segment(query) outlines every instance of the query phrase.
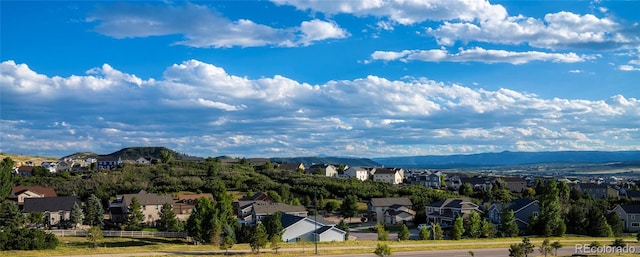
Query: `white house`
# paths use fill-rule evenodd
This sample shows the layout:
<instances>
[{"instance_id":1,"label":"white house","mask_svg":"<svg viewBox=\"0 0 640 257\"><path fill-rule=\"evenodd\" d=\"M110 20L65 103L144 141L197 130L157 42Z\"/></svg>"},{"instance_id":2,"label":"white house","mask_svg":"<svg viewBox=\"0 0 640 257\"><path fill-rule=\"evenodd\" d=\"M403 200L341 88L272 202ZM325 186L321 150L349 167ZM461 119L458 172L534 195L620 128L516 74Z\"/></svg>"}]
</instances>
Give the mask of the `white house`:
<instances>
[{"instance_id":1,"label":"white house","mask_svg":"<svg viewBox=\"0 0 640 257\"><path fill-rule=\"evenodd\" d=\"M283 213L281 217L281 222L283 227L282 240L285 242L296 242L303 238L307 241L313 242L317 241L321 242L344 241L345 239L346 232L337 228L337 227L330 225L326 225L308 217L302 217Z\"/></svg>"},{"instance_id":2,"label":"white house","mask_svg":"<svg viewBox=\"0 0 640 257\"><path fill-rule=\"evenodd\" d=\"M329 177L337 177L338 173L337 169L334 165L326 164L315 164L311 166L305 171L307 171L311 173L316 173Z\"/></svg>"},{"instance_id":3,"label":"white house","mask_svg":"<svg viewBox=\"0 0 640 257\"><path fill-rule=\"evenodd\" d=\"M375 174L374 172L373 177L374 181L383 182L387 183L398 184L402 183L404 176L404 171L403 169L391 168L379 168L381 169L376 169Z\"/></svg>"},{"instance_id":4,"label":"white house","mask_svg":"<svg viewBox=\"0 0 640 257\"><path fill-rule=\"evenodd\" d=\"M374 172L376 168L356 167L351 167L344 171L344 175L345 175L350 178L356 178L362 181L369 179L369 174L371 174L373 170Z\"/></svg>"}]
</instances>

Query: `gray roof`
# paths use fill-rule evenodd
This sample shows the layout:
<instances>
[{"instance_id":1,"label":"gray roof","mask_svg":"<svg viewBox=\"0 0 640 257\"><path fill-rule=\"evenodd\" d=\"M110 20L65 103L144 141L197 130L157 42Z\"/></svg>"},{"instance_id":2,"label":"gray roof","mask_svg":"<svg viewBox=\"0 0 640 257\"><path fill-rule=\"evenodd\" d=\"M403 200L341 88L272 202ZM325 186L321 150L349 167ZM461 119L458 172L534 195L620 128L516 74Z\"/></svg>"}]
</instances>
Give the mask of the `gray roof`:
<instances>
[{"instance_id":1,"label":"gray roof","mask_svg":"<svg viewBox=\"0 0 640 257\"><path fill-rule=\"evenodd\" d=\"M455 208L461 208L469 203L470 203L470 200L463 198L447 198L447 199L431 203L432 204L430 204L426 206L432 207L436 207L440 208L444 207Z\"/></svg>"},{"instance_id":2,"label":"gray roof","mask_svg":"<svg viewBox=\"0 0 640 257\"><path fill-rule=\"evenodd\" d=\"M531 204L538 201L537 200L531 199L519 198L521 199L516 199L511 202L508 207L508 209L512 210L517 211L530 204Z\"/></svg>"},{"instance_id":3,"label":"gray roof","mask_svg":"<svg viewBox=\"0 0 640 257\"><path fill-rule=\"evenodd\" d=\"M398 197L394 198L372 198L370 202L372 206L380 207L385 206L391 206L395 204L398 205L408 206L412 206L413 205L410 199L406 197Z\"/></svg>"},{"instance_id":4,"label":"gray roof","mask_svg":"<svg viewBox=\"0 0 640 257\"><path fill-rule=\"evenodd\" d=\"M306 209L302 206L298 206L290 205L282 203L264 204L257 204L257 203L253 205L253 209L256 214L272 214L278 212L288 213L295 212L306 212Z\"/></svg>"},{"instance_id":5,"label":"gray roof","mask_svg":"<svg viewBox=\"0 0 640 257\"><path fill-rule=\"evenodd\" d=\"M128 207L131 203L133 198L135 196L142 206L149 205L161 205L167 203L173 204L173 199L171 196L163 195L158 195L153 193L149 193L142 191L136 194L126 194L122 195L123 205Z\"/></svg>"},{"instance_id":6,"label":"gray roof","mask_svg":"<svg viewBox=\"0 0 640 257\"><path fill-rule=\"evenodd\" d=\"M48 212L67 211L71 211L75 203L81 204L79 197L75 196L63 196L61 197L54 197L32 198L25 198L24 203L23 212L27 213L38 212Z\"/></svg>"},{"instance_id":7,"label":"gray roof","mask_svg":"<svg viewBox=\"0 0 640 257\"><path fill-rule=\"evenodd\" d=\"M400 171L400 169L394 168L378 168L380 169L376 169L375 174L394 174Z\"/></svg>"},{"instance_id":8,"label":"gray roof","mask_svg":"<svg viewBox=\"0 0 640 257\"><path fill-rule=\"evenodd\" d=\"M628 214L633 213L640 213L640 205L636 204L637 205L621 205L622 209Z\"/></svg>"},{"instance_id":9,"label":"gray roof","mask_svg":"<svg viewBox=\"0 0 640 257\"><path fill-rule=\"evenodd\" d=\"M589 189L587 188L596 189L605 189L609 187L605 184L587 183L581 183L577 185L581 188L579 189Z\"/></svg>"}]
</instances>

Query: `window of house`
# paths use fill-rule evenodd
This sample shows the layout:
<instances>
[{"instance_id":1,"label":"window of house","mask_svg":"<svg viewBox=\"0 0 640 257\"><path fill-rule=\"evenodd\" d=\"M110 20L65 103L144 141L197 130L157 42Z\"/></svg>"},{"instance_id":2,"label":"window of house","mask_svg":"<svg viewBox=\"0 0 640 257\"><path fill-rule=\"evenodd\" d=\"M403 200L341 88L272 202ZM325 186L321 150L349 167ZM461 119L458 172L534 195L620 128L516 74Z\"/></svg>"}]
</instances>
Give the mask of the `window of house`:
<instances>
[{"instance_id":1,"label":"window of house","mask_svg":"<svg viewBox=\"0 0 640 257\"><path fill-rule=\"evenodd\" d=\"M533 212L532 215L533 217L537 217L538 216L538 212Z\"/></svg>"},{"instance_id":2,"label":"window of house","mask_svg":"<svg viewBox=\"0 0 640 257\"><path fill-rule=\"evenodd\" d=\"M158 210L159 209L159 205L155 205L155 210Z\"/></svg>"},{"instance_id":3,"label":"window of house","mask_svg":"<svg viewBox=\"0 0 640 257\"><path fill-rule=\"evenodd\" d=\"M631 215L631 220L635 220L636 219L636 215Z\"/></svg>"},{"instance_id":4,"label":"window of house","mask_svg":"<svg viewBox=\"0 0 640 257\"><path fill-rule=\"evenodd\" d=\"M633 227L640 227L640 222L632 222L631 225Z\"/></svg>"}]
</instances>

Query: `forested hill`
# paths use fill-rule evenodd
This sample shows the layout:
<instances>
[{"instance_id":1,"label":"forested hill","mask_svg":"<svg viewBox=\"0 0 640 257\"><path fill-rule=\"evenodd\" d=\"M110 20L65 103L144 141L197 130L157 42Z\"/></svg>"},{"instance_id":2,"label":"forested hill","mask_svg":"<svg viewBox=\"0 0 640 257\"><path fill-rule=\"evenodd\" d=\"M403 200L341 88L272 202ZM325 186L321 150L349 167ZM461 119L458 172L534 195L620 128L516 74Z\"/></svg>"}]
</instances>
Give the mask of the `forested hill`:
<instances>
[{"instance_id":1,"label":"forested hill","mask_svg":"<svg viewBox=\"0 0 640 257\"><path fill-rule=\"evenodd\" d=\"M429 168L434 167L438 168L451 167L493 166L533 164L542 163L597 163L620 162L633 162L640 161L640 151L619 151L615 152L593 151L569 151L547 152L514 152L507 151L498 153L487 153L464 155L432 156L389 157L387 158L373 158L374 161L386 166L411 167Z\"/></svg>"},{"instance_id":2,"label":"forested hill","mask_svg":"<svg viewBox=\"0 0 640 257\"><path fill-rule=\"evenodd\" d=\"M295 157L291 158L270 158L271 162L288 163L303 163L307 168L313 164L343 164L349 166L377 167L381 166L380 164L370 159L362 158L335 157L334 157Z\"/></svg>"},{"instance_id":3,"label":"forested hill","mask_svg":"<svg viewBox=\"0 0 640 257\"><path fill-rule=\"evenodd\" d=\"M101 156L119 157L125 160L133 160L137 159L141 157L150 158L161 159L164 151L170 153L173 158L179 160L189 160L200 157L195 157L184 154L179 153L175 151L165 147L128 147L112 153ZM84 152L82 152L63 157L63 159L69 157L75 158L79 158L83 159L89 157L95 157L99 154Z\"/></svg>"}]
</instances>

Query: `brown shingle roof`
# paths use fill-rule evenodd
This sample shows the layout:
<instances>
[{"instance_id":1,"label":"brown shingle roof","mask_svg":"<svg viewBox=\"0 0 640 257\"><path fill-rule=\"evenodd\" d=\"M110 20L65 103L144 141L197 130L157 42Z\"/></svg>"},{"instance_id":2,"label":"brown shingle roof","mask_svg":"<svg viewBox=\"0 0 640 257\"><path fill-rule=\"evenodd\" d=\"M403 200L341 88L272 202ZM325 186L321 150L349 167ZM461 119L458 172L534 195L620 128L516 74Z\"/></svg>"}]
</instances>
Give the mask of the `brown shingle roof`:
<instances>
[{"instance_id":1,"label":"brown shingle roof","mask_svg":"<svg viewBox=\"0 0 640 257\"><path fill-rule=\"evenodd\" d=\"M56 197L57 195L54 188L50 187L36 186L16 186L12 188L12 193L13 195L17 195L26 190L27 190L40 194L45 196L43 197Z\"/></svg>"}]
</instances>

